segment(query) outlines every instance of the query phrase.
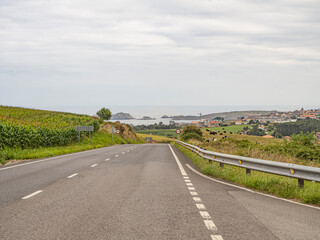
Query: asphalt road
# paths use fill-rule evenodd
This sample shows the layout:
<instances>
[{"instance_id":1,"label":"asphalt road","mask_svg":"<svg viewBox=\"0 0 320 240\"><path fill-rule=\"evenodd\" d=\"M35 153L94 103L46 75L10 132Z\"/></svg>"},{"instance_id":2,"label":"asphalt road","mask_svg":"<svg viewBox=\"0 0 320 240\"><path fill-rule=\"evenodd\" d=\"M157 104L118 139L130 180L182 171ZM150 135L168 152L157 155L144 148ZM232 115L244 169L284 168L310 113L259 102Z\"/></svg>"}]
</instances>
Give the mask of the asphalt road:
<instances>
[{"instance_id":1,"label":"asphalt road","mask_svg":"<svg viewBox=\"0 0 320 240\"><path fill-rule=\"evenodd\" d=\"M220 183L199 175L190 160L173 147L166 144L151 144L147 145L121 145L57 157L27 162L0 168L0 239L24 240L29 239L152 239L254 239L320 239L320 209L308 207L262 195L232 186Z\"/></svg>"}]
</instances>

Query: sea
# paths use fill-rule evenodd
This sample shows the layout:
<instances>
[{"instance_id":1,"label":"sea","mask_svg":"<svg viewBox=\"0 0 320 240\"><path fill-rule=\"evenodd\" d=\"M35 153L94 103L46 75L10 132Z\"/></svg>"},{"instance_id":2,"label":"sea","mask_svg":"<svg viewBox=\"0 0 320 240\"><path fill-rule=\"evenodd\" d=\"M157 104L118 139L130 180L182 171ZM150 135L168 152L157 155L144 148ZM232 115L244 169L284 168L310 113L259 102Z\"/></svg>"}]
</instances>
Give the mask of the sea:
<instances>
[{"instance_id":1,"label":"sea","mask_svg":"<svg viewBox=\"0 0 320 240\"><path fill-rule=\"evenodd\" d=\"M170 116L187 115L196 116L195 120L200 120L200 112L202 116L203 115L214 113L225 112L238 111L261 110L266 110L289 111L300 110L301 108L308 109L316 109L320 108L319 105L259 105L212 105L210 106L202 105L197 106L193 105L194 106L104 106L110 109L113 114L120 112L128 113L136 119L129 120L118 120L121 122L126 124L130 124L134 126L141 125L148 125L157 123L161 122L164 124L168 124L171 118L160 118L164 115ZM39 109L70 112L75 113L93 115L102 107L100 106L60 106L50 107L46 106ZM137 120L145 116L155 118L155 120ZM178 122L184 122L188 123L193 120L185 121L179 120Z\"/></svg>"}]
</instances>

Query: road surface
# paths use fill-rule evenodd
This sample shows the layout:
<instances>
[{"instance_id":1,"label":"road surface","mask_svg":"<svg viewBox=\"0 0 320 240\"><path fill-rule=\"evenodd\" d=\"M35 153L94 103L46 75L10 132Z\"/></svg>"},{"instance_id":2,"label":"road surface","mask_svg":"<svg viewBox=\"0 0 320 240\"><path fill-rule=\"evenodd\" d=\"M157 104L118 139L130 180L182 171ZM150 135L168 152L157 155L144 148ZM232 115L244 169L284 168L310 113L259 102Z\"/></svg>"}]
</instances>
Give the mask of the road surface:
<instances>
[{"instance_id":1,"label":"road surface","mask_svg":"<svg viewBox=\"0 0 320 240\"><path fill-rule=\"evenodd\" d=\"M29 239L145 239L214 239L218 240L239 239L251 240L264 239L320 239L320 209L305 206L265 196L236 187L220 183L199 175L195 166L173 146L166 144L148 144L144 145L121 145L72 154L11 165L0 168L0 239L24 240Z\"/></svg>"}]
</instances>

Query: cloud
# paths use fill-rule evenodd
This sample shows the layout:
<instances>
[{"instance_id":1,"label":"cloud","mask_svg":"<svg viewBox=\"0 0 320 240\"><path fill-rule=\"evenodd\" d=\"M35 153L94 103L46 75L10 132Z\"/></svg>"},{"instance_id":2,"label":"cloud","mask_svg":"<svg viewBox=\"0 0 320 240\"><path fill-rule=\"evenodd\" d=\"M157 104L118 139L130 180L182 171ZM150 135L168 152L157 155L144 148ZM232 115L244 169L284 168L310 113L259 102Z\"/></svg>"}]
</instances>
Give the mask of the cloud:
<instances>
[{"instance_id":1,"label":"cloud","mask_svg":"<svg viewBox=\"0 0 320 240\"><path fill-rule=\"evenodd\" d=\"M254 81L276 82L281 89L287 88L289 92L282 92L286 97L272 99L259 97L259 104L279 103L289 104L294 101L298 105L300 100L312 105L320 100L316 93L319 88L320 35L318 11L320 4L317 0L298 1L294 0L281 0L262 1L244 0L240 1L196 0L144 0L98 1L77 0L63 1L17 1L0 1L0 79L2 87L0 92L10 92L16 85L25 86L31 85L47 93L48 85L54 85L56 89L72 89L76 83L79 89L105 89L111 85L115 88L127 86L141 95L145 92L151 92L154 100L149 102L169 104L177 98L166 87L179 88L186 93L181 103L195 101L199 104L210 101L210 89L219 86L222 92L232 91L239 105L251 103L251 97L240 95L240 91L260 92L261 87ZM189 96L197 84L205 87L203 95L195 100L190 100ZM276 91L274 85L266 84L266 92ZM0 97L0 101L9 104L12 99L6 94L6 98ZM293 82L303 82L300 87L296 84L288 84L288 79ZM145 102L137 97L131 104ZM292 93L302 95L298 99L292 97ZM100 102L99 96L94 96L95 102ZM161 92L166 92L166 98L162 99ZM54 100L48 100L46 104L54 104ZM228 99L228 104L233 104L234 99ZM218 92L217 96L221 98L223 94ZM156 92L154 86L162 90ZM109 102L113 102L113 94Z\"/></svg>"}]
</instances>

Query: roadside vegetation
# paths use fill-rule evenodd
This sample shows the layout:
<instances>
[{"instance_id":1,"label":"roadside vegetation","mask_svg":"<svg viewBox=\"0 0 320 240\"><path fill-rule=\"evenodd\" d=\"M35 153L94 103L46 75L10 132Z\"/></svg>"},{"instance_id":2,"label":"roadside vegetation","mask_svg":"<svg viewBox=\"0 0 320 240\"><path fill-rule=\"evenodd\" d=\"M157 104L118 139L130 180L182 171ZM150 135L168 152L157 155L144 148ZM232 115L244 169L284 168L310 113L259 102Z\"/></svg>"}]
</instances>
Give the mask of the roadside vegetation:
<instances>
[{"instance_id":1,"label":"roadside vegetation","mask_svg":"<svg viewBox=\"0 0 320 240\"><path fill-rule=\"evenodd\" d=\"M131 126L119 123L109 123L99 119L85 115L57 112L39 110L11 107L0 106L0 164L5 164L9 162L14 162L18 160L42 158L69 153L93 149L117 144L136 143L143 143L135 134ZM94 132L89 142L88 133L81 133L81 140L79 144L78 140L78 132L75 131L75 126L94 126ZM114 134L113 140L110 131L112 126L121 131L119 135ZM108 112L104 111L108 116Z\"/></svg>"},{"instance_id":2,"label":"roadside vegetation","mask_svg":"<svg viewBox=\"0 0 320 240\"><path fill-rule=\"evenodd\" d=\"M297 180L292 178L275 175L256 171L252 171L250 175L247 175L245 169L237 167L225 165L222 169L218 163L213 162L212 164L198 155L178 144L174 145L190 159L199 168L202 173L219 179L223 179L237 184L243 186L263 192L273 194L279 197L291 199L305 203L311 204L320 205L320 184L315 182L305 181L304 188L298 188Z\"/></svg>"}]
</instances>

